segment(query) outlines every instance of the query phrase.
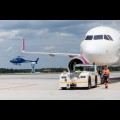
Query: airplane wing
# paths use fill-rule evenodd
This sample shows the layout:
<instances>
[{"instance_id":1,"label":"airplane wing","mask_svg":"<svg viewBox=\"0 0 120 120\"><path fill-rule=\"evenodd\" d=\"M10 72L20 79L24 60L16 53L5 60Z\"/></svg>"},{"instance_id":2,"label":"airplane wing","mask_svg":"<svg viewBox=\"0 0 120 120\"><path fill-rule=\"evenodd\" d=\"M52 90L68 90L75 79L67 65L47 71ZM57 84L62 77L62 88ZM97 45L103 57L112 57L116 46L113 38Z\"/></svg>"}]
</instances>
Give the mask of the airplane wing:
<instances>
[{"instance_id":1,"label":"airplane wing","mask_svg":"<svg viewBox=\"0 0 120 120\"><path fill-rule=\"evenodd\" d=\"M80 54L76 54L68 53L53 53L41 52L30 52L22 51L23 53L34 54L38 54L49 55L53 57L56 55L65 56L73 57L76 56L80 56Z\"/></svg>"},{"instance_id":2,"label":"airplane wing","mask_svg":"<svg viewBox=\"0 0 120 120\"><path fill-rule=\"evenodd\" d=\"M80 54L76 54L68 53L56 53L42 52L29 52L25 51L25 42L23 38L22 45L22 51L23 53L32 54L38 54L49 55L53 57L56 55L65 56L73 57L78 56L80 56Z\"/></svg>"}]
</instances>

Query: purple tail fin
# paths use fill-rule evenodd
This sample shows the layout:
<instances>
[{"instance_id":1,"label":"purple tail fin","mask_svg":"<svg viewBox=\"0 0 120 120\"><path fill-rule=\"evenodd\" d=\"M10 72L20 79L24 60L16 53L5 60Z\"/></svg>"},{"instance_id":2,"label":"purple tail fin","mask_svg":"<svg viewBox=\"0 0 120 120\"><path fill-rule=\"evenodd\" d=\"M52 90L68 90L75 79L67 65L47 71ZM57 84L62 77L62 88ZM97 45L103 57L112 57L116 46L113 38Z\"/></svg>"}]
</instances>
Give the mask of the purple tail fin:
<instances>
[{"instance_id":1,"label":"purple tail fin","mask_svg":"<svg viewBox=\"0 0 120 120\"><path fill-rule=\"evenodd\" d=\"M22 52L26 51L25 50L25 42L23 37L22 44Z\"/></svg>"}]
</instances>

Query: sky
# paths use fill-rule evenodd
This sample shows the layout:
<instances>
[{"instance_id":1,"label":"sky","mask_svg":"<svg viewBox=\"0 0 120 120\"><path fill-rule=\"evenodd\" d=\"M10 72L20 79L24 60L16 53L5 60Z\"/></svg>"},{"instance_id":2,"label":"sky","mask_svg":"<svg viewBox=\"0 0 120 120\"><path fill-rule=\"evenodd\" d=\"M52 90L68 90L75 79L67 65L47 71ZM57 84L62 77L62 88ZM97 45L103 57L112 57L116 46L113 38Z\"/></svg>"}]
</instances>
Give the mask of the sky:
<instances>
[{"instance_id":1,"label":"sky","mask_svg":"<svg viewBox=\"0 0 120 120\"><path fill-rule=\"evenodd\" d=\"M31 69L31 64L29 63L25 63L20 66L13 65L10 61L12 59L17 57L18 56L22 56L24 59L29 60L35 60L38 58L40 58L37 65L36 64L36 68L40 69L41 68L46 68L57 67L55 68L62 67L66 68L68 67L68 63L70 60L70 58L65 56L59 56L51 57L47 55L32 55L26 54L21 52L21 46L23 37L25 40L25 47L27 51L46 52L70 53L74 53L79 54L80 52L80 44L83 39L84 41L85 35L91 28L96 27L101 25L111 27L116 29L120 32L120 20L0 20L0 68L4 68L23 69Z\"/></svg>"}]
</instances>

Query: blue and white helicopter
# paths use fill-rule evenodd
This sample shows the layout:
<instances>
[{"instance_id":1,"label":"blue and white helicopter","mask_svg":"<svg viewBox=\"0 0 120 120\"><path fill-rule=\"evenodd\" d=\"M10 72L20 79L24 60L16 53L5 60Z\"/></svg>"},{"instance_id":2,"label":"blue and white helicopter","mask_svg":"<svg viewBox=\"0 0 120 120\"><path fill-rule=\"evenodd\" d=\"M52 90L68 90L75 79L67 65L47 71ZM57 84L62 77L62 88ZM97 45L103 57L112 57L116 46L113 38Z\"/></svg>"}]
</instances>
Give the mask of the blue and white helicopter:
<instances>
[{"instance_id":1,"label":"blue and white helicopter","mask_svg":"<svg viewBox=\"0 0 120 120\"><path fill-rule=\"evenodd\" d=\"M28 63L37 64L39 59L38 57L36 61L28 60L26 60L22 58L19 56L18 57L11 60L9 61L12 63L16 65L21 65L21 63Z\"/></svg>"},{"instance_id":2,"label":"blue and white helicopter","mask_svg":"<svg viewBox=\"0 0 120 120\"><path fill-rule=\"evenodd\" d=\"M28 60L23 59L21 56L18 56L18 57L11 60L9 61L15 65L21 65L21 63L31 63L32 69L33 74L35 71L35 64L37 64L39 59L38 57L36 61Z\"/></svg>"}]
</instances>

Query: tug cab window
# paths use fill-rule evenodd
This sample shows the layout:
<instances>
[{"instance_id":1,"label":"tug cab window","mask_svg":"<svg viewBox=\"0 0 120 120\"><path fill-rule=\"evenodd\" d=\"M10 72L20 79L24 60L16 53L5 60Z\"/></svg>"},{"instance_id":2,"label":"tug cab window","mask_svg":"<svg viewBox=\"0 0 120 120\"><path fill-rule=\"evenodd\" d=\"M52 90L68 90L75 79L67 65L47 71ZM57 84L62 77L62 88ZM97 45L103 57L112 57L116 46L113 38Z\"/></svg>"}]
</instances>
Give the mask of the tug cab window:
<instances>
[{"instance_id":1,"label":"tug cab window","mask_svg":"<svg viewBox=\"0 0 120 120\"><path fill-rule=\"evenodd\" d=\"M93 38L93 36L91 35L87 35L89 36L86 36L85 40L92 40Z\"/></svg>"},{"instance_id":2,"label":"tug cab window","mask_svg":"<svg viewBox=\"0 0 120 120\"><path fill-rule=\"evenodd\" d=\"M94 40L99 40L103 39L103 35L94 35Z\"/></svg>"}]
</instances>

